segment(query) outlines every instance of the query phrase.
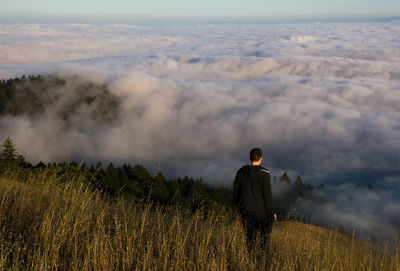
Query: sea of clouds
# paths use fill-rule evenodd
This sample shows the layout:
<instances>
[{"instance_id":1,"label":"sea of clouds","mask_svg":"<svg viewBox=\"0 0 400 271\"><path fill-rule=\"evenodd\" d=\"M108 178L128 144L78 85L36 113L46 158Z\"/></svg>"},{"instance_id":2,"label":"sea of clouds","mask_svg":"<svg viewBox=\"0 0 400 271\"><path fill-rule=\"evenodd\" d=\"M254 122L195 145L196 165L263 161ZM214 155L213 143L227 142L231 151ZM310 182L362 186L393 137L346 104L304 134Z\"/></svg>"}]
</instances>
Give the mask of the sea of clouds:
<instances>
[{"instance_id":1,"label":"sea of clouds","mask_svg":"<svg viewBox=\"0 0 400 271\"><path fill-rule=\"evenodd\" d=\"M285 170L294 178L299 173L305 182L313 184L325 183L328 187L302 206L304 210L312 210L313 219L355 227L364 224L364 230L376 231L378 224L399 227L400 199L395 196L400 194L400 74L400 23L323 23L244 25L236 24L214 25L190 25L149 27L128 25L0 25L0 77L5 79L24 74L56 74L67 80L76 80L76 76L100 84L106 84L112 94L120 99L118 122L108 125L99 125L93 122L82 112L66 124L48 110L40 117L4 117L0 119L0 139L10 135L21 153L31 162L75 160L93 161L97 160L142 163L151 167L160 159L162 171L169 177L188 175L202 178L211 183L231 185L237 169L247 162L249 149L257 145L264 150L264 165L277 177ZM73 95L65 89L65 99L73 99ZM320 203L320 197L327 199L327 204Z\"/></svg>"}]
</instances>

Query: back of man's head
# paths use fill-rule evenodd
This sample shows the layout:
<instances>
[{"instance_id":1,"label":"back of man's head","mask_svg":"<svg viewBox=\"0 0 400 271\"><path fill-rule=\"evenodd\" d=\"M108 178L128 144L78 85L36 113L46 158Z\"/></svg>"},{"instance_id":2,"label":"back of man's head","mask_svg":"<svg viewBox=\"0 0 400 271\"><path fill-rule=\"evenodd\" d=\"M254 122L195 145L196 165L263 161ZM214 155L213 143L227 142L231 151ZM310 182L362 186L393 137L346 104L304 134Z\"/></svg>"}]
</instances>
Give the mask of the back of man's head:
<instances>
[{"instance_id":1,"label":"back of man's head","mask_svg":"<svg viewBox=\"0 0 400 271\"><path fill-rule=\"evenodd\" d=\"M262 150L259 148L253 148L250 152L250 161L253 162L259 161L262 157L263 155Z\"/></svg>"}]
</instances>

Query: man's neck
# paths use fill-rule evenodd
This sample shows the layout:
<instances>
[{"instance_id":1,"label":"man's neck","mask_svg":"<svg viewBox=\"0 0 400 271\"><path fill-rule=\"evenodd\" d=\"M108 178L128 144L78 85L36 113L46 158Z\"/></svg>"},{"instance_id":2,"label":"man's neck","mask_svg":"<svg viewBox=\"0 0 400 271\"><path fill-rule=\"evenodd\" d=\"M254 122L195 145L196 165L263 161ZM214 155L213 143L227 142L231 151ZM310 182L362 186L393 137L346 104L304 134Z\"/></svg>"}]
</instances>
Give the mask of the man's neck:
<instances>
[{"instance_id":1,"label":"man's neck","mask_svg":"<svg viewBox=\"0 0 400 271\"><path fill-rule=\"evenodd\" d=\"M260 165L262 162L263 158L262 157L257 161L251 161L251 166L260 166Z\"/></svg>"}]
</instances>

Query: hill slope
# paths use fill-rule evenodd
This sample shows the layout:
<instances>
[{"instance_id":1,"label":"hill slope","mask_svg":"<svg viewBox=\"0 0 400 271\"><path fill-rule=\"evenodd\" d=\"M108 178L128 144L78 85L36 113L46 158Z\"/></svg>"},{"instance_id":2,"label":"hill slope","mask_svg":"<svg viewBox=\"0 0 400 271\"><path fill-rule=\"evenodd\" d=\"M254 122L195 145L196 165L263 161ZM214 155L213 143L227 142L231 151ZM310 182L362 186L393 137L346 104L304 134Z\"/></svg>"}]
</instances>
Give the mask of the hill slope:
<instances>
[{"instance_id":1,"label":"hill slope","mask_svg":"<svg viewBox=\"0 0 400 271\"><path fill-rule=\"evenodd\" d=\"M271 238L271 253L269 262L265 252L258 249L248 252L246 247L243 228L238 217L229 217L221 210L193 212L177 206L167 207L160 207L143 204L133 204L122 199L107 200L99 193L84 185L81 176L69 176L71 182L63 183L58 182L61 177L48 172L37 175L29 175L23 181L10 177L0 179L0 269L58 270L265 270L266 261L270 263L270 270L400 270L398 248L389 253L369 243L356 240L331 230L298 222L280 222L275 225Z\"/></svg>"}]
</instances>

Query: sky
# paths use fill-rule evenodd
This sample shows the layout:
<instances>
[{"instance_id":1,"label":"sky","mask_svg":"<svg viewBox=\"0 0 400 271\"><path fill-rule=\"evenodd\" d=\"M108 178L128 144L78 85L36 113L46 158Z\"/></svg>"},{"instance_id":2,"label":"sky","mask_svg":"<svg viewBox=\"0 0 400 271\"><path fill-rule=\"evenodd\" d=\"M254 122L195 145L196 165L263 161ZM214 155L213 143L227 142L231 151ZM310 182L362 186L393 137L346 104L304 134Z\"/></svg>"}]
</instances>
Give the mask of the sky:
<instances>
[{"instance_id":1,"label":"sky","mask_svg":"<svg viewBox=\"0 0 400 271\"><path fill-rule=\"evenodd\" d=\"M171 0L167 1L163 0L77 0L63 1L41 0L36 1L26 0L0 0L1 9L0 14L9 18L16 17L22 18L27 17L35 18L46 17L76 17L89 19L94 17L111 19L126 18L205 18L209 17L218 18L231 17L238 18L242 17L246 18L257 17L267 18L288 17L372 17L400 16L400 1L396 0L302 0L283 0L279 1L265 0Z\"/></svg>"}]
</instances>

